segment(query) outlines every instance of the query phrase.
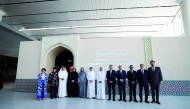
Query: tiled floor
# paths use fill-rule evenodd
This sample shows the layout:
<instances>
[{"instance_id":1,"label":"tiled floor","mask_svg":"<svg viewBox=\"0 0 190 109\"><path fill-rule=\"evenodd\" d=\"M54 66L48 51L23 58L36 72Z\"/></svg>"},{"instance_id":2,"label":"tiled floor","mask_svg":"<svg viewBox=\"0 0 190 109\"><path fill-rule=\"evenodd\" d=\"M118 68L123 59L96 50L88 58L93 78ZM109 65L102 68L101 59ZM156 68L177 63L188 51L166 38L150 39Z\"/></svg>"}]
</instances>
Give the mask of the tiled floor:
<instances>
[{"instance_id":1,"label":"tiled floor","mask_svg":"<svg viewBox=\"0 0 190 109\"><path fill-rule=\"evenodd\" d=\"M4 91L0 91L0 109L130 109L128 108L133 109L190 109L190 96L162 96L160 97L161 105L153 104L140 103L130 102L125 102L101 100L91 99L69 98L60 98L51 100L50 98L46 98L46 99L42 101L38 101L35 97L36 97L36 94L34 93L14 92L13 93L14 84L5 84L4 87L5 88ZM149 98L149 102L151 100L150 96Z\"/></svg>"}]
</instances>

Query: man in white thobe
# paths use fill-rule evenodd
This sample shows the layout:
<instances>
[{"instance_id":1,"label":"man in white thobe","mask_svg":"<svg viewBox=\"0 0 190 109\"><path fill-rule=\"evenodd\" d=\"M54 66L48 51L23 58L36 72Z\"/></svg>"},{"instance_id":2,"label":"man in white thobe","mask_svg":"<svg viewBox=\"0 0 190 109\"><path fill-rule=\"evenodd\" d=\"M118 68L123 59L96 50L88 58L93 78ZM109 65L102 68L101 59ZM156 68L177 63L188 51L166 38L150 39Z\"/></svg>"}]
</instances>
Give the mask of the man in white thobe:
<instances>
[{"instance_id":1,"label":"man in white thobe","mask_svg":"<svg viewBox=\"0 0 190 109\"><path fill-rule=\"evenodd\" d=\"M100 67L100 71L96 73L98 74L96 75L97 83L97 99L105 99L105 85L106 73L104 72L102 67Z\"/></svg>"},{"instance_id":2,"label":"man in white thobe","mask_svg":"<svg viewBox=\"0 0 190 109\"><path fill-rule=\"evenodd\" d=\"M90 67L90 70L87 74L88 83L87 90L87 98L91 99L89 98L95 98L95 80L96 76L95 72L94 72L92 67Z\"/></svg>"},{"instance_id":3,"label":"man in white thobe","mask_svg":"<svg viewBox=\"0 0 190 109\"><path fill-rule=\"evenodd\" d=\"M59 84L58 93L58 97L63 97L67 96L67 88L66 90L67 81L68 73L65 67L63 66L60 70L58 74L59 80Z\"/></svg>"}]
</instances>

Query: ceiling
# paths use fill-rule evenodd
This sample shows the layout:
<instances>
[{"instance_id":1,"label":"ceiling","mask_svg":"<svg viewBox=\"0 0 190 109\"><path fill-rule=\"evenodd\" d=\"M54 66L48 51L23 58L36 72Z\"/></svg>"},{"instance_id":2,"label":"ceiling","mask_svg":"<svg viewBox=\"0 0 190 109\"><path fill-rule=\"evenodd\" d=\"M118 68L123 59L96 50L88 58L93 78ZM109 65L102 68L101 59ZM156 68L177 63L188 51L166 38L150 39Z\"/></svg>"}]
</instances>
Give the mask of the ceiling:
<instances>
[{"instance_id":1,"label":"ceiling","mask_svg":"<svg viewBox=\"0 0 190 109\"><path fill-rule=\"evenodd\" d=\"M5 37L0 37L0 43L1 41L0 46L0 55L2 55L14 57L18 57L18 56L20 41L26 41L25 39L18 37L16 37L12 34L11 34L8 32L1 29L0 28L0 32L2 36L3 36ZM12 42L8 44L7 44L8 42ZM3 43L4 42L6 43Z\"/></svg>"},{"instance_id":2,"label":"ceiling","mask_svg":"<svg viewBox=\"0 0 190 109\"><path fill-rule=\"evenodd\" d=\"M19 51L19 46L21 41L31 41L35 40L33 37L33 39L19 32L13 28L11 28L5 24L1 22L0 23L0 55L2 55L14 57L18 57Z\"/></svg>"},{"instance_id":3,"label":"ceiling","mask_svg":"<svg viewBox=\"0 0 190 109\"><path fill-rule=\"evenodd\" d=\"M33 38L40 39L43 37L56 35L77 35L81 38L86 38L109 37L139 37L154 36L156 32L162 28L167 23L172 22L176 15L180 10L180 4L185 0L0 0L0 9L4 14L2 21L10 26L11 26ZM62 28L56 28L60 26Z\"/></svg>"}]
</instances>

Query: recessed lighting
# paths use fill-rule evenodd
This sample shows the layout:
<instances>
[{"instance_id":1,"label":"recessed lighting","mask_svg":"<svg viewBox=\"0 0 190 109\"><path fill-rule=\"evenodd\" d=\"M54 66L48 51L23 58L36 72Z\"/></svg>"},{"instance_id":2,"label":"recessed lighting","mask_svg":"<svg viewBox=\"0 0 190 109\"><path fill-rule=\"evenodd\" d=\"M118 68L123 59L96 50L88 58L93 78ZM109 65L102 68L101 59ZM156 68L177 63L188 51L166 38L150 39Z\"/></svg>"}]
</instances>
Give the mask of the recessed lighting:
<instances>
[{"instance_id":1,"label":"recessed lighting","mask_svg":"<svg viewBox=\"0 0 190 109\"><path fill-rule=\"evenodd\" d=\"M52 28L40 28L28 29L22 29L18 31L34 31L45 30L49 30L62 29L67 29L72 27L54 27Z\"/></svg>"},{"instance_id":2,"label":"recessed lighting","mask_svg":"<svg viewBox=\"0 0 190 109\"><path fill-rule=\"evenodd\" d=\"M61 27L54 27L52 26L48 28L41 28L27 29L21 29L18 31L33 31L48 30L53 30L62 29L66 29L81 28L86 28L101 27L112 27L127 26L133 26L133 25L137 26L150 25L150 26L155 24L120 24L121 25L98 25L84 26L71 26L63 27L65 26ZM162 24L156 24L157 25L164 25Z\"/></svg>"}]
</instances>

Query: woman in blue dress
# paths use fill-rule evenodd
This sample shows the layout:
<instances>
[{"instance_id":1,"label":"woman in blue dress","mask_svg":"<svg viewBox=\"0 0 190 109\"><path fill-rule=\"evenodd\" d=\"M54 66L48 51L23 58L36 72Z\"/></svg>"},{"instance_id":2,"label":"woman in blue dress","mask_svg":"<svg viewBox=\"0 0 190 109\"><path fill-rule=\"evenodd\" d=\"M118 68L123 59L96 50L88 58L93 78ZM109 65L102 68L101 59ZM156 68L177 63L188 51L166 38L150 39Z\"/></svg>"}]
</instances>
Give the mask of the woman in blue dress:
<instances>
[{"instance_id":1,"label":"woman in blue dress","mask_svg":"<svg viewBox=\"0 0 190 109\"><path fill-rule=\"evenodd\" d=\"M48 81L48 73L47 75L46 70L47 69L43 68L42 67L41 72L38 76L38 80L37 83L38 81L37 94L37 98L39 101L44 99L46 97L47 93L47 88L46 88Z\"/></svg>"},{"instance_id":2,"label":"woman in blue dress","mask_svg":"<svg viewBox=\"0 0 190 109\"><path fill-rule=\"evenodd\" d=\"M87 79L86 76L86 72L85 74L84 69L82 66L78 76L79 92L79 96L82 98L86 98L86 91L87 93L86 89L87 91L86 86Z\"/></svg>"}]
</instances>

